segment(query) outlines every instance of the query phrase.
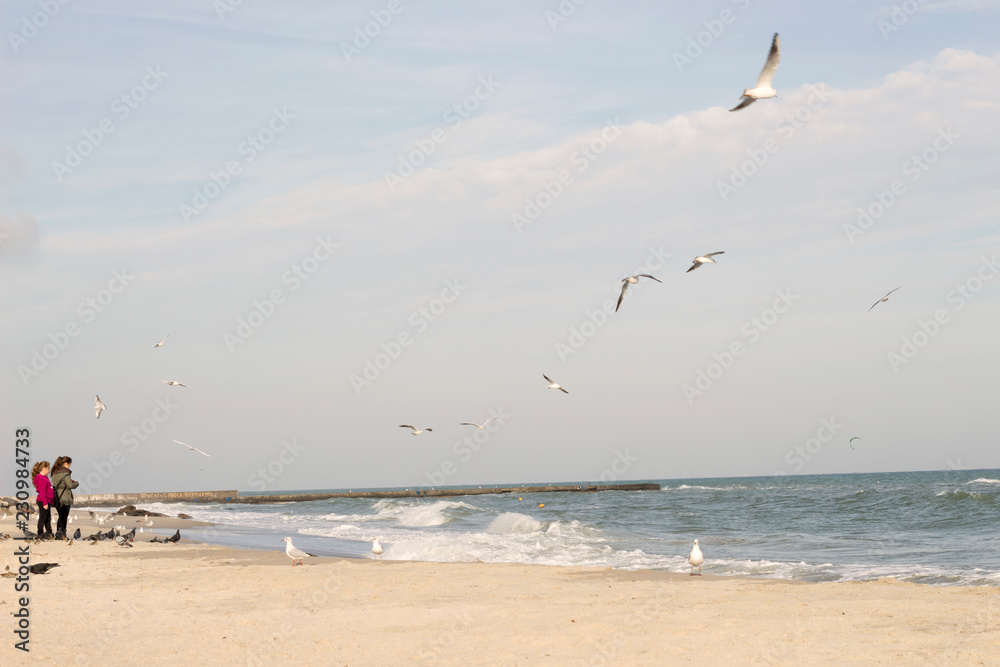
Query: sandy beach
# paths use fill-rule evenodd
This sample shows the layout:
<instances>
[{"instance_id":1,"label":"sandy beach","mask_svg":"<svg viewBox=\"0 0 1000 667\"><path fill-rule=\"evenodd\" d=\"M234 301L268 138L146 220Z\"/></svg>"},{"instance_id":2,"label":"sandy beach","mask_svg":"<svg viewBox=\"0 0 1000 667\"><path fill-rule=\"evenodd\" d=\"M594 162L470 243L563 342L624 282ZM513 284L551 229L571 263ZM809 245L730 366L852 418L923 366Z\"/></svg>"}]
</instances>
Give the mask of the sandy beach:
<instances>
[{"instance_id":1,"label":"sandy beach","mask_svg":"<svg viewBox=\"0 0 1000 667\"><path fill-rule=\"evenodd\" d=\"M3 664L135 664L149 664L272 665L472 664L476 665L581 664L998 664L1000 649L1000 589L991 587L937 587L883 580L863 583L822 584L597 568L507 564L402 562L311 557L295 568L278 543L273 552L247 551L183 541L176 545L150 544L144 532L133 549L124 549L105 542L48 542L31 546L32 562L59 562L60 568L30 578L30 654L15 650L12 640L19 594L14 592L15 579L5 579L0 603L6 619ZM17 567L14 551L24 543L6 540L1 566ZM162 519L161 528L192 523ZM1 532L12 532L9 517Z\"/></svg>"}]
</instances>

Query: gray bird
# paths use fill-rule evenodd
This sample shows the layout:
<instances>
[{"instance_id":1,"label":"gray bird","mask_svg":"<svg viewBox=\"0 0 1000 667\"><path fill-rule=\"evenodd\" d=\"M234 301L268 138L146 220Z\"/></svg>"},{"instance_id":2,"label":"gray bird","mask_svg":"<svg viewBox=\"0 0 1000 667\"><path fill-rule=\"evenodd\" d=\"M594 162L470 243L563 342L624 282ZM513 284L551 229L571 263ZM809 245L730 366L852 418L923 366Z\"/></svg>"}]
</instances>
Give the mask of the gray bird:
<instances>
[{"instance_id":1,"label":"gray bird","mask_svg":"<svg viewBox=\"0 0 1000 667\"><path fill-rule=\"evenodd\" d=\"M30 573L35 574L45 574L51 569L60 565L57 563L40 563L29 566Z\"/></svg>"},{"instance_id":2,"label":"gray bird","mask_svg":"<svg viewBox=\"0 0 1000 667\"><path fill-rule=\"evenodd\" d=\"M180 534L180 530L178 529L174 535L169 538L166 538L165 542L176 543L180 540L181 536Z\"/></svg>"},{"instance_id":3,"label":"gray bird","mask_svg":"<svg viewBox=\"0 0 1000 667\"><path fill-rule=\"evenodd\" d=\"M74 534L73 535L73 539L80 540L82 535L80 528L77 528Z\"/></svg>"}]
</instances>

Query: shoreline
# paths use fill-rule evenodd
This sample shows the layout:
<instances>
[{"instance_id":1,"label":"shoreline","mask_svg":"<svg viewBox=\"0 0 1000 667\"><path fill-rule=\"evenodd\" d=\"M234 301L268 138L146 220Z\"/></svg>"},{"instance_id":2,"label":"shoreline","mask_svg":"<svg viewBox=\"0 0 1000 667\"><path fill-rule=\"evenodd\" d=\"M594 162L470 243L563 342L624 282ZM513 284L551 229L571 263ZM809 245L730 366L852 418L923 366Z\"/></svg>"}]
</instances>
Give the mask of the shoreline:
<instances>
[{"instance_id":1,"label":"shoreline","mask_svg":"<svg viewBox=\"0 0 1000 667\"><path fill-rule=\"evenodd\" d=\"M936 663L991 664L1000 640L1000 587L941 587L882 580L867 582L823 583L593 567L469 562L378 561L370 558L318 557L293 568L283 550L257 551L184 541L176 545L139 542L128 550L108 543L52 542L31 545L32 562L60 562L49 574L31 576L31 654L15 651L9 639L0 653L24 664L96 664L116 660L133 661L140 652L144 663L163 664L189 660L205 664L536 664L657 664L682 662L754 664L907 664ZM12 611L16 603L11 586L5 586L4 609ZM165 646L164 636L177 638Z\"/></svg>"}]
</instances>

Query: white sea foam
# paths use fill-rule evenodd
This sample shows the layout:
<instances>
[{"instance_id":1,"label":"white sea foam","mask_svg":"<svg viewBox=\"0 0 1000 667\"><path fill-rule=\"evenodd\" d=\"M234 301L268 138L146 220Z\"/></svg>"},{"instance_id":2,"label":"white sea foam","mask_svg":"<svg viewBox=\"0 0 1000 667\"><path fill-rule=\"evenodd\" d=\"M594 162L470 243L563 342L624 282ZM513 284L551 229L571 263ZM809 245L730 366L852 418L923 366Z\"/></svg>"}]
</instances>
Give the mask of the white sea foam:
<instances>
[{"instance_id":1,"label":"white sea foam","mask_svg":"<svg viewBox=\"0 0 1000 667\"><path fill-rule=\"evenodd\" d=\"M982 478L978 478L965 483L968 484L1000 484L1000 480L996 479Z\"/></svg>"}]
</instances>

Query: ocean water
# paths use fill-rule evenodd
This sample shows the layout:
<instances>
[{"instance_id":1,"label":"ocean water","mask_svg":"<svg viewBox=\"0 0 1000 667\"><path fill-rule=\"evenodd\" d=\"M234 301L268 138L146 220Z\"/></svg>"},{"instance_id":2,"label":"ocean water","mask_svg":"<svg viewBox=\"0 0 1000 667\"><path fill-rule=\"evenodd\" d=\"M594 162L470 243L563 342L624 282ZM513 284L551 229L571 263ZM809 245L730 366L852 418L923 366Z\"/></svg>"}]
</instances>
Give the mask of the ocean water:
<instances>
[{"instance_id":1,"label":"ocean water","mask_svg":"<svg viewBox=\"0 0 1000 667\"><path fill-rule=\"evenodd\" d=\"M261 505L190 504L153 504L142 507L173 515L182 512L217 525L213 528L184 531L185 537L245 548L283 551L282 536L291 535L296 545L317 555L371 557L369 540L377 536L385 548L383 558L402 560L511 562L687 572L692 539L698 538L706 559L702 573L826 582L894 578L902 581L939 585L1000 585L1000 469L898 473L659 480L662 491L483 495L452 498L346 499Z\"/></svg>"}]
</instances>

